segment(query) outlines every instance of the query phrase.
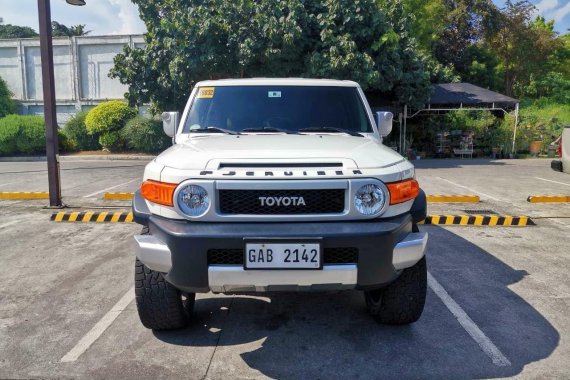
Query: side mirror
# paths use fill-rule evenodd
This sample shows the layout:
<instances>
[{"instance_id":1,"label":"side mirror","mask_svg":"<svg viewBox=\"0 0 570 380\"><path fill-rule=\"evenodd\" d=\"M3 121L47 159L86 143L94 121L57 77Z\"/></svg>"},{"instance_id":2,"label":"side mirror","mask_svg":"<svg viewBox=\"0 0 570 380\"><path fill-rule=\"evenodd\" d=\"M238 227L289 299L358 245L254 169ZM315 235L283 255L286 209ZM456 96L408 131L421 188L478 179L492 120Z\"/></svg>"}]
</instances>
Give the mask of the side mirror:
<instances>
[{"instance_id":1,"label":"side mirror","mask_svg":"<svg viewBox=\"0 0 570 380\"><path fill-rule=\"evenodd\" d=\"M376 123L379 133L382 137L388 136L391 133L392 129L393 114L390 112L376 112L375 115L375 119Z\"/></svg>"},{"instance_id":2,"label":"side mirror","mask_svg":"<svg viewBox=\"0 0 570 380\"><path fill-rule=\"evenodd\" d=\"M163 129L165 134L170 137L174 137L178 126L179 120L180 115L179 112L163 112L161 116L162 117L163 125Z\"/></svg>"}]
</instances>

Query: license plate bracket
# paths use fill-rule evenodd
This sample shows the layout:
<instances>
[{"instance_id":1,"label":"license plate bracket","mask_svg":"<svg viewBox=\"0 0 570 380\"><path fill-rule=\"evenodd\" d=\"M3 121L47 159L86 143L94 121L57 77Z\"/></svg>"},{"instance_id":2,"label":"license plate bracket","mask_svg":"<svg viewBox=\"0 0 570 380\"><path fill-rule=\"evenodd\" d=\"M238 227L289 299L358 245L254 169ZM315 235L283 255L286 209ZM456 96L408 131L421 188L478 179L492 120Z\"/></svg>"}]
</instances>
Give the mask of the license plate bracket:
<instances>
[{"instance_id":1,"label":"license plate bracket","mask_svg":"<svg viewBox=\"0 0 570 380\"><path fill-rule=\"evenodd\" d=\"M322 243L321 239L310 238L310 239L301 238L289 239L255 238L244 239L244 269L249 270L318 270L322 269L323 263L323 256Z\"/></svg>"}]
</instances>

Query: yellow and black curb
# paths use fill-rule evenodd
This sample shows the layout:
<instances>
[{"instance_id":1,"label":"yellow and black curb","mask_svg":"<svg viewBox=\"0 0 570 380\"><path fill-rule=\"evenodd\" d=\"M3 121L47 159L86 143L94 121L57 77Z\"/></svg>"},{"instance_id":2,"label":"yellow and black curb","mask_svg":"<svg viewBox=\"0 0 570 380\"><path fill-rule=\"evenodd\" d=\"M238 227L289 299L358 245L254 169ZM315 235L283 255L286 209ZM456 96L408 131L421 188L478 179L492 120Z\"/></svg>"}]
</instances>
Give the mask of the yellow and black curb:
<instances>
[{"instance_id":1,"label":"yellow and black curb","mask_svg":"<svg viewBox=\"0 0 570 380\"><path fill-rule=\"evenodd\" d=\"M476 226L532 226L536 224L527 216L516 216L484 215L430 215L420 224L433 225L456 225L467 226L471 225Z\"/></svg>"},{"instance_id":2,"label":"yellow and black curb","mask_svg":"<svg viewBox=\"0 0 570 380\"><path fill-rule=\"evenodd\" d=\"M49 199L49 193L45 192L0 192L0 200L26 200L45 199Z\"/></svg>"},{"instance_id":3,"label":"yellow and black curb","mask_svg":"<svg viewBox=\"0 0 570 380\"><path fill-rule=\"evenodd\" d=\"M86 212L59 212L51 215L51 221L58 222L98 223L129 223L133 222L133 216L132 212L96 212L88 211Z\"/></svg>"},{"instance_id":4,"label":"yellow and black curb","mask_svg":"<svg viewBox=\"0 0 570 380\"><path fill-rule=\"evenodd\" d=\"M476 195L439 195L433 194L435 195L427 195L427 202L430 203L476 203L480 202L480 197Z\"/></svg>"},{"instance_id":5,"label":"yellow and black curb","mask_svg":"<svg viewBox=\"0 0 570 380\"><path fill-rule=\"evenodd\" d=\"M527 197L527 202L534 203L563 203L570 202L570 195L535 195Z\"/></svg>"},{"instance_id":6,"label":"yellow and black curb","mask_svg":"<svg viewBox=\"0 0 570 380\"><path fill-rule=\"evenodd\" d=\"M132 200L134 193L126 192L108 192L104 194L103 199L106 200Z\"/></svg>"}]
</instances>

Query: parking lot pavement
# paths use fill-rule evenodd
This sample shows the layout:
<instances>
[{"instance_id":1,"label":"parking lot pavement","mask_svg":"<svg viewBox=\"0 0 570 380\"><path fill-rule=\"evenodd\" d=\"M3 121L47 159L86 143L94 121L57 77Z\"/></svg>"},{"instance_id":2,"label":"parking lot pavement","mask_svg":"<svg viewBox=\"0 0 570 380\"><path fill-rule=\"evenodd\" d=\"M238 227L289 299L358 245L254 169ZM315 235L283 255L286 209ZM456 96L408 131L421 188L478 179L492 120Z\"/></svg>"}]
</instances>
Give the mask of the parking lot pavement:
<instances>
[{"instance_id":1,"label":"parking lot pavement","mask_svg":"<svg viewBox=\"0 0 570 380\"><path fill-rule=\"evenodd\" d=\"M140 228L134 224L49 223L50 210L42 210L45 201L0 201L0 279L0 378L61 377L116 378L358 378L488 378L513 376L523 378L568 378L570 371L570 292L568 244L568 219L540 217L570 217L570 204L529 204L525 197L539 193L570 193L570 176L550 171L548 160L495 161L469 160L426 161L417 161L417 178L428 193L480 193L481 204L432 204L429 213L453 214L475 209L503 214L537 216L537 227L421 227L430 233L427 256L431 278L425 313L417 323L404 327L379 326L367 316L360 292L266 294L262 297L203 294L198 297L193 323L187 330L154 333L141 327L132 297L133 269L131 238ZM134 191L142 175L143 162L123 162L63 163L64 199L90 206L122 205L129 202L104 202L98 195L85 196L122 183L115 191ZM43 170L45 163L17 164L0 163L0 185L14 181L34 191L46 191L45 174L16 175L12 170ZM27 191L8 184L1 191Z\"/></svg>"}]
</instances>

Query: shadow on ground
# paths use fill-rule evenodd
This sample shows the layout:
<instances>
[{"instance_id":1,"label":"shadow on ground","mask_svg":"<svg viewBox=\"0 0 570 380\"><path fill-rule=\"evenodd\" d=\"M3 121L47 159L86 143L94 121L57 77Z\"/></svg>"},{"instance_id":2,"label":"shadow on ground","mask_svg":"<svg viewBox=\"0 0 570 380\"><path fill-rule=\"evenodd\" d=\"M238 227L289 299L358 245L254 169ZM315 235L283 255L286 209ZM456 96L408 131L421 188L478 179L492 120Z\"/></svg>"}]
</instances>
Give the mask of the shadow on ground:
<instances>
[{"instance_id":1,"label":"shadow on ground","mask_svg":"<svg viewBox=\"0 0 570 380\"><path fill-rule=\"evenodd\" d=\"M428 248L428 268L431 273L511 362L511 366L501 367L494 365L490 359L463 329L433 291L429 290L426 308L420 321L410 326L396 327L378 325L366 314L362 295L358 292L279 294L269 295L269 301L236 295L231 301L221 298L197 301L196 318L191 328L177 332L155 333L156 337L167 343L186 346L208 346L217 340L218 346L208 374L215 378L231 369L236 378L252 376L251 368L273 378L319 378L323 379L344 378L486 378L518 375L525 365L548 357L558 345L560 335L541 314L507 287L523 279L527 273L508 266L477 246L446 230L434 226L426 228L431 236Z\"/></svg>"}]
</instances>

